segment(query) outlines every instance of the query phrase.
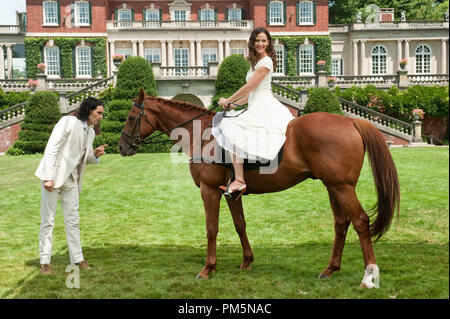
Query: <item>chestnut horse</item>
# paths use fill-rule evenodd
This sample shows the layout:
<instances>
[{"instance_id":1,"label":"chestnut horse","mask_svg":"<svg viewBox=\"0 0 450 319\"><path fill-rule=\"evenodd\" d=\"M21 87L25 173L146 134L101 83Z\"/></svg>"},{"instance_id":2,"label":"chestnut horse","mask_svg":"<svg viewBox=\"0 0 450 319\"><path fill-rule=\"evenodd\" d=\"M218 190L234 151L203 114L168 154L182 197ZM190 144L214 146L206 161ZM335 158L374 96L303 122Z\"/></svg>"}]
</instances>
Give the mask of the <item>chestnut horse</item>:
<instances>
[{"instance_id":1,"label":"chestnut horse","mask_svg":"<svg viewBox=\"0 0 450 319\"><path fill-rule=\"evenodd\" d=\"M389 150L381 133L368 122L358 119L352 119L339 115L318 112L295 118L288 124L282 159L275 171L270 174L262 174L260 170L245 171L245 180L247 184L246 194L256 194L281 191L291 187L309 178L320 179L327 188L334 217L335 237L330 260L327 267L320 273L319 278L331 277L333 272L340 269L342 254L348 228L351 222L358 235L364 257L365 271L361 286L369 288L378 287L379 274L372 245L372 236L377 241L389 228L395 212L399 210L400 194L397 171ZM134 155L141 142L149 142L150 135L155 131L159 131L171 137L172 141L180 144L190 158L189 168L193 179L200 191L206 215L207 245L206 264L196 278L207 278L216 271L216 238L218 233L219 205L222 195L219 186L226 185L230 175L230 170L224 166L204 160L195 161L194 154L196 148L203 151L211 143L215 142L214 137L204 138L204 131L210 128L214 112L209 112L204 108L187 103L147 96L142 89L131 109L118 144L122 156ZM373 208L376 218L371 224L368 216L360 204L355 192L366 150L369 157L378 197L377 203ZM242 269L250 269L254 256L247 237L241 196L237 201L235 197L225 196L243 249ZM187 142L172 132L181 125L191 137ZM196 132L201 134L201 138L194 136Z\"/></svg>"}]
</instances>

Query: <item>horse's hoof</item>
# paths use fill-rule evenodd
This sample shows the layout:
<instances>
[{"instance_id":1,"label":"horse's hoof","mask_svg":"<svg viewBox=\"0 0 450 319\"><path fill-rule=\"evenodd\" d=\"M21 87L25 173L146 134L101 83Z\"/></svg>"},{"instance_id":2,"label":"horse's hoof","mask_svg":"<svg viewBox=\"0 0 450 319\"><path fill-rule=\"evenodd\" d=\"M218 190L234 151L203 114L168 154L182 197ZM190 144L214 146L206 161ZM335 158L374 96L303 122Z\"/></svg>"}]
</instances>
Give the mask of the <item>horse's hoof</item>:
<instances>
[{"instance_id":1,"label":"horse's hoof","mask_svg":"<svg viewBox=\"0 0 450 319\"><path fill-rule=\"evenodd\" d=\"M252 269L251 265L247 265L241 264L240 269L245 270L251 270Z\"/></svg>"},{"instance_id":2,"label":"horse's hoof","mask_svg":"<svg viewBox=\"0 0 450 319\"><path fill-rule=\"evenodd\" d=\"M208 280L209 278L209 276L199 273L196 277L196 279L204 279Z\"/></svg>"},{"instance_id":3,"label":"horse's hoof","mask_svg":"<svg viewBox=\"0 0 450 319\"><path fill-rule=\"evenodd\" d=\"M321 279L331 279L331 275L329 276L321 273L318 277L319 281Z\"/></svg>"}]
</instances>

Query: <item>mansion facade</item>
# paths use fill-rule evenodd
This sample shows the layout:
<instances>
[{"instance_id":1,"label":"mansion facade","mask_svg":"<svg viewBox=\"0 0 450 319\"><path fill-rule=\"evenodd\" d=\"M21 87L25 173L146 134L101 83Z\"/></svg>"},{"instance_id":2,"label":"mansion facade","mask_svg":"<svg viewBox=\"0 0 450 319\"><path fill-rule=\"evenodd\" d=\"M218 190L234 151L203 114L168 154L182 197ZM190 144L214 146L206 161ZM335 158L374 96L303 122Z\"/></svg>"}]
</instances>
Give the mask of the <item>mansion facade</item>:
<instances>
[{"instance_id":1,"label":"mansion facade","mask_svg":"<svg viewBox=\"0 0 450 319\"><path fill-rule=\"evenodd\" d=\"M277 76L315 77L317 60L327 60L328 70L332 75L346 77L395 76L399 68L399 60L406 58L408 75L429 76L449 73L448 17L440 21L407 21L391 9L380 9L377 22L361 22L355 16L355 22L344 25L328 25L328 0L90 0L26 0L26 32L16 31L15 38L23 36L22 43L14 43L0 31L0 48L4 54L0 54L0 79L12 77L11 48L31 40L39 42L39 48L34 51L26 49L28 77L33 77L36 61L47 63L46 73L49 78L91 78L112 76L116 68L112 60L112 55L140 56L152 63L159 90L164 90L164 81L184 81L183 91L190 87L201 91L205 81L215 78L218 65L230 54L247 54L247 42L251 32L256 27L266 27L271 33L278 59ZM73 39L70 47L62 41L61 37ZM160 96L173 96L175 92L167 91ZM212 94L207 91L197 93L205 97ZM194 81L200 81L197 88Z\"/></svg>"}]
</instances>

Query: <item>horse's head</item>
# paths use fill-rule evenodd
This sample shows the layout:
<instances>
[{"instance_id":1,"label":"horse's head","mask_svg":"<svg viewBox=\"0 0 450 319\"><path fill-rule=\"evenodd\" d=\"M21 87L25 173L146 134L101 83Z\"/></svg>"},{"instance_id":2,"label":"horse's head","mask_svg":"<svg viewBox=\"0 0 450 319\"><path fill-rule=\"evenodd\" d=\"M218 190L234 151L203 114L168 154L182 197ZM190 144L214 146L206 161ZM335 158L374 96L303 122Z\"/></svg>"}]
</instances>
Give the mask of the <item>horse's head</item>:
<instances>
[{"instance_id":1,"label":"horse's head","mask_svg":"<svg viewBox=\"0 0 450 319\"><path fill-rule=\"evenodd\" d=\"M118 144L119 151L122 156L130 156L135 154L140 144L157 129L157 122L153 117L155 115L145 108L146 99L145 98L145 92L141 88L138 98L134 100L133 106L131 108L126 122L121 134Z\"/></svg>"}]
</instances>

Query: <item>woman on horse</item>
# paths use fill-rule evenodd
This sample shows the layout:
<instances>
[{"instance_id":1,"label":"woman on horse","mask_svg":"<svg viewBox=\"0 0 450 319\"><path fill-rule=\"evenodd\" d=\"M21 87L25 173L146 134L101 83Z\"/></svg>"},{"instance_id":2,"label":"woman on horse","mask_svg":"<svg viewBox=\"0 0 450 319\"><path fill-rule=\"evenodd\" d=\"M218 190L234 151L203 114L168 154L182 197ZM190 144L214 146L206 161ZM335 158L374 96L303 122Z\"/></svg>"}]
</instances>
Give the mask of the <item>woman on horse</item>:
<instances>
[{"instance_id":1,"label":"woman on horse","mask_svg":"<svg viewBox=\"0 0 450 319\"><path fill-rule=\"evenodd\" d=\"M243 159L266 162L275 159L285 140L285 134L288 123L294 118L287 108L278 101L272 94L271 77L277 64L275 52L270 34L265 28L260 27L253 30L248 43L249 52L248 59L251 65L246 77L246 84L228 98L220 98L218 103L225 108L233 109L236 105L243 105L248 103L248 110L239 115L234 111L227 112L227 117L218 114L214 122L212 133L221 147L229 152L235 172L235 180L227 187L223 186L220 188L230 194L234 192L240 192L239 196L246 191L246 185L244 177Z\"/></svg>"}]
</instances>

